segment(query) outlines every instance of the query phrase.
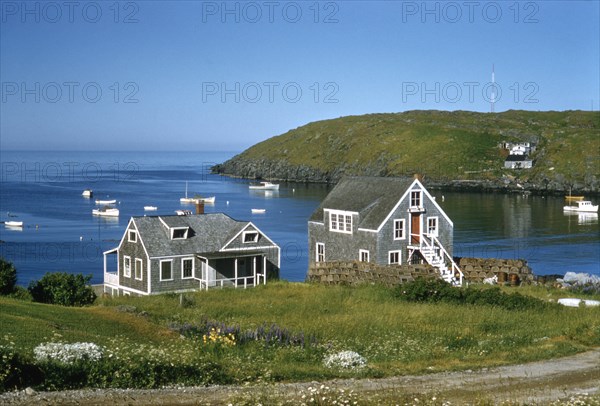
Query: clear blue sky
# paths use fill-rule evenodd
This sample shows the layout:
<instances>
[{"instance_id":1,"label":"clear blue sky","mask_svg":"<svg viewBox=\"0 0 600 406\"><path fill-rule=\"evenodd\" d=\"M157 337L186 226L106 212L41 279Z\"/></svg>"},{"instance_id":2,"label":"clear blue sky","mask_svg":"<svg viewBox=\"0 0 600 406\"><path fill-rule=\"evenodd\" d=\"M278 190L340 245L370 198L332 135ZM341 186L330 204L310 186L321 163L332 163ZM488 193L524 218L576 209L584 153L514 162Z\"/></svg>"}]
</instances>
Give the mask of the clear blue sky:
<instances>
[{"instance_id":1,"label":"clear blue sky","mask_svg":"<svg viewBox=\"0 0 600 406\"><path fill-rule=\"evenodd\" d=\"M1 118L1 149L77 150L239 150L312 121L360 114L424 109L490 111L491 70L494 64L497 88L495 110L521 109L540 110L598 109L600 105L600 9L598 1L488 1L460 2L384 1L259 1L255 2L191 1L130 1L25 2L1 0Z\"/></svg>"}]
</instances>

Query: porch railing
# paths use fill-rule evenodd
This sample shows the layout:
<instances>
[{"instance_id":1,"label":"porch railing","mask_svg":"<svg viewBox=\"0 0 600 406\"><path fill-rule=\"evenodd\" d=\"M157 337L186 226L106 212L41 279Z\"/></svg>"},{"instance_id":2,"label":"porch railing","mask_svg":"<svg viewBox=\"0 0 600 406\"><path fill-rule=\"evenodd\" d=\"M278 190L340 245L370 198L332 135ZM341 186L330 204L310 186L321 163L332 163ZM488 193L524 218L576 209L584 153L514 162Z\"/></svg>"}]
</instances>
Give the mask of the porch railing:
<instances>
[{"instance_id":1,"label":"porch railing","mask_svg":"<svg viewBox=\"0 0 600 406\"><path fill-rule=\"evenodd\" d=\"M119 278L118 273L109 272L105 272L104 275L104 282L105 284L109 284L117 286L119 285Z\"/></svg>"}]
</instances>

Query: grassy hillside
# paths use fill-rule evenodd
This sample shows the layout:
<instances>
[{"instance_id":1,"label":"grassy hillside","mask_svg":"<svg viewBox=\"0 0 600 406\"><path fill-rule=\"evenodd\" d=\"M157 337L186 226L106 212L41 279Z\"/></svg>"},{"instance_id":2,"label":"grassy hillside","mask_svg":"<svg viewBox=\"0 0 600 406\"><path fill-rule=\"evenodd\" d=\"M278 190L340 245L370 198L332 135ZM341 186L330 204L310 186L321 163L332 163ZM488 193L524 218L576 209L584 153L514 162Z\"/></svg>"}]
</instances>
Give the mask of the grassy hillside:
<instances>
[{"instance_id":1,"label":"grassy hillside","mask_svg":"<svg viewBox=\"0 0 600 406\"><path fill-rule=\"evenodd\" d=\"M166 295L137 298L128 297L99 299L97 305L84 308L70 308L25 302L0 296L0 356L0 384L0 393L5 374L19 373L19 365L37 365L33 360L33 348L44 342L92 342L104 347L104 359L97 365L77 364L71 368L53 364L40 364L45 387L61 388L61 374L70 373L76 376L83 367L90 381L71 382L72 387L87 385L103 387L158 387L162 385L320 380L341 377L378 377L492 366L544 359L575 353L600 345L600 308L567 308L556 305L509 310L491 305L423 304L402 302L392 290L379 286L331 287L301 283L276 282L249 290L217 290L179 295ZM278 343L277 334L244 341L241 334L236 333L235 344L225 338L225 326L238 326L241 332L259 331L262 325L285 335L285 331L302 338L302 342ZM356 351L366 359L367 367L359 370L327 368L323 362L326 357L344 350ZM194 326L203 326L208 321L221 325L221 332L212 340L186 334ZM539 287L504 288L547 299L563 293Z\"/></svg>"},{"instance_id":2,"label":"grassy hillside","mask_svg":"<svg viewBox=\"0 0 600 406\"><path fill-rule=\"evenodd\" d=\"M304 172L313 170L334 181L344 174L372 174L390 176L421 174L433 181L472 180L501 180L503 175L519 176L521 182L534 182L540 188L573 187L577 189L598 190L600 179L600 112L567 111L553 112L509 111L495 114L460 111L455 112L435 111L410 111L405 113L352 116L310 123L255 145L218 168L222 173L240 176L287 179L301 168ZM533 158L537 160L534 169L517 171L502 169L506 152L499 149L498 145L504 141L533 141L538 143L538 149Z\"/></svg>"}]
</instances>

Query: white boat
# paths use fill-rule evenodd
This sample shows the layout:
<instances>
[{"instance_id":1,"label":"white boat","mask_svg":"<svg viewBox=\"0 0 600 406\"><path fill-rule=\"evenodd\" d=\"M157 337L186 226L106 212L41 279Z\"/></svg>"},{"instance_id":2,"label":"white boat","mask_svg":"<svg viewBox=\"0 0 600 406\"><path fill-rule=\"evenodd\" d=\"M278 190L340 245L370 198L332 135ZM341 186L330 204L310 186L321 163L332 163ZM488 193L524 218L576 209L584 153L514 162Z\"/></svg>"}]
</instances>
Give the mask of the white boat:
<instances>
[{"instance_id":1,"label":"white boat","mask_svg":"<svg viewBox=\"0 0 600 406\"><path fill-rule=\"evenodd\" d=\"M249 185L249 189L256 190L279 190L279 184L274 184L270 182L261 182L258 184L253 184Z\"/></svg>"},{"instance_id":2,"label":"white boat","mask_svg":"<svg viewBox=\"0 0 600 406\"><path fill-rule=\"evenodd\" d=\"M256 214L261 214L266 212L266 209L262 209L255 208L251 209L251 213Z\"/></svg>"},{"instance_id":3,"label":"white boat","mask_svg":"<svg viewBox=\"0 0 600 406\"><path fill-rule=\"evenodd\" d=\"M91 198L93 195L93 191L90 189L86 189L82 192L82 196L86 198Z\"/></svg>"},{"instance_id":4,"label":"white boat","mask_svg":"<svg viewBox=\"0 0 600 406\"><path fill-rule=\"evenodd\" d=\"M186 184L185 197L180 198L180 203L189 203L194 204L201 203L214 204L216 199L215 196L209 197L204 197L197 195L193 197L188 197L188 184L186 181Z\"/></svg>"},{"instance_id":5,"label":"white boat","mask_svg":"<svg viewBox=\"0 0 600 406\"><path fill-rule=\"evenodd\" d=\"M93 209L92 212L93 215L109 217L118 217L119 215L119 209L106 206L105 207L98 209Z\"/></svg>"},{"instance_id":6,"label":"white boat","mask_svg":"<svg viewBox=\"0 0 600 406\"><path fill-rule=\"evenodd\" d=\"M5 226L10 227L23 227L23 222L21 221L6 221L4 222Z\"/></svg>"},{"instance_id":7,"label":"white boat","mask_svg":"<svg viewBox=\"0 0 600 406\"><path fill-rule=\"evenodd\" d=\"M116 199L111 199L113 200L97 200L94 202L98 205L105 205L116 204Z\"/></svg>"},{"instance_id":8,"label":"white boat","mask_svg":"<svg viewBox=\"0 0 600 406\"><path fill-rule=\"evenodd\" d=\"M155 211L159 208L155 206L144 206L144 210L147 211Z\"/></svg>"},{"instance_id":9,"label":"white boat","mask_svg":"<svg viewBox=\"0 0 600 406\"><path fill-rule=\"evenodd\" d=\"M564 206L563 209L565 211L576 212L580 212L593 213L598 212L598 205L593 205L591 201L581 200L579 201L575 201L576 205L572 205Z\"/></svg>"},{"instance_id":10,"label":"white boat","mask_svg":"<svg viewBox=\"0 0 600 406\"><path fill-rule=\"evenodd\" d=\"M175 213L179 216L183 216L192 215L192 212L189 210L176 210Z\"/></svg>"}]
</instances>

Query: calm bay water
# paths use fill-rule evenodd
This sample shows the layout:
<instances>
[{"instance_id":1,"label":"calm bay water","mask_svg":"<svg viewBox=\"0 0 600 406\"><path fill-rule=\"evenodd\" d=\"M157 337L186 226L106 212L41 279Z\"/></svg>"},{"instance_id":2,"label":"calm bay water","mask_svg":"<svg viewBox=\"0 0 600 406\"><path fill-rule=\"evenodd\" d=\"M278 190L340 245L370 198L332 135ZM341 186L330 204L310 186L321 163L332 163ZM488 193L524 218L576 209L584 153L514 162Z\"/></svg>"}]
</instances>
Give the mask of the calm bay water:
<instances>
[{"instance_id":1,"label":"calm bay water","mask_svg":"<svg viewBox=\"0 0 600 406\"><path fill-rule=\"evenodd\" d=\"M0 227L0 255L14 263L18 272L18 284L25 285L49 272L63 271L93 275L91 283L101 283L103 276L103 252L117 245L131 216L144 215L143 206L154 205L159 210L148 215L173 214L177 209L194 207L181 205L178 199L184 195L187 180L189 195L217 196L215 205L206 205L205 212L223 212L236 219L252 221L280 245L282 258L281 278L292 281L304 281L307 268L307 219L328 192L325 185L282 184L278 192L249 191L247 180L232 179L210 174L210 166L230 158L234 153L226 152L4 152L0 153L0 221L13 220L23 221L25 226L21 231ZM455 256L526 258L536 274L550 274L571 271L600 274L600 231L598 217L566 216L562 212L563 199L513 195L447 193L431 191L455 224ZM93 217L91 213L95 199L117 199L121 217L114 219ZM94 199L83 199L81 193L86 187L94 190ZM265 214L251 214L251 208L265 208Z\"/></svg>"}]
</instances>

